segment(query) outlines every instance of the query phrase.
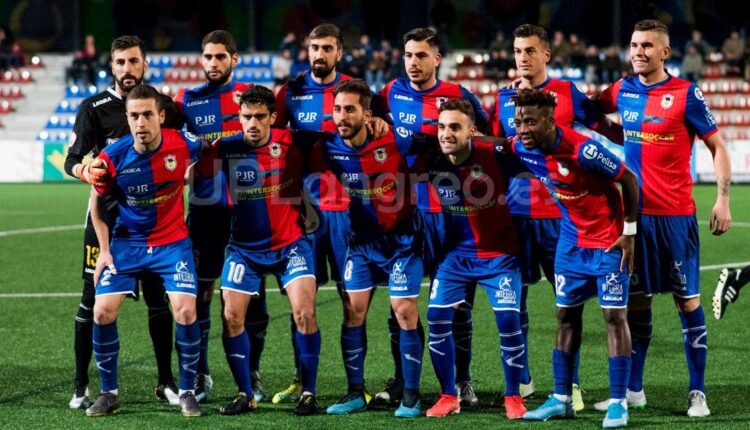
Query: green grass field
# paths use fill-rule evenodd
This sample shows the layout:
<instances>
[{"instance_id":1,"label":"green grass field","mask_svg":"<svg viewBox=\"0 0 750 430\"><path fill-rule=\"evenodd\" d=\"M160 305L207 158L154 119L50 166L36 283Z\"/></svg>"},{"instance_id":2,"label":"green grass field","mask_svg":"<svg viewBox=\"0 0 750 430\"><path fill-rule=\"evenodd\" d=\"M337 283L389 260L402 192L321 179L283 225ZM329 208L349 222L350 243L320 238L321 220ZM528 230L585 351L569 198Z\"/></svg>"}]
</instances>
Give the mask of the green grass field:
<instances>
[{"instance_id":1,"label":"green grass field","mask_svg":"<svg viewBox=\"0 0 750 430\"><path fill-rule=\"evenodd\" d=\"M396 420L390 411L373 411L346 417L318 416L300 419L291 415L291 405L278 406L263 402L255 414L236 417L221 417L216 409L231 399L236 390L224 358L220 335L220 308L218 299L214 301L210 357L215 390L200 419L184 419L176 409L156 400L153 394L157 376L146 325L146 309L142 302L125 301L119 321L121 342L120 365L121 414L104 418L87 418L81 410L68 410L74 366L73 346L73 319L79 303L82 229L73 227L44 232L19 230L83 224L88 188L79 184L0 184L0 393L0 429L33 428L142 428L262 428L266 429L349 428L601 428L602 414L590 408L594 401L608 396L606 337L599 307L591 301L586 312L580 374L587 408L576 420L541 423L509 422L495 399L503 384L495 322L483 293L478 293L475 315L473 378L481 402L480 407L442 420ZM745 402L750 396L750 328L750 296L731 306L720 323L710 317L710 303L719 269L710 266L750 260L750 188L736 186L732 192L732 211L736 225L725 237L711 237L706 224L716 189L706 185L695 189L701 223L702 300L708 320L710 353L706 380L711 417L697 421L686 417L687 372L678 319L670 297L657 297L654 308L654 335L646 368L645 385L649 403L646 410L631 412L630 428L750 428L750 409ZM526 404L532 408L540 404L552 388L551 359L555 331L554 300L549 284L539 283L528 294L531 323L530 362L538 393ZM318 297L318 318L324 340L317 388L321 405L327 406L343 394L346 384L339 346L341 307L336 291L322 290ZM270 394L287 386L293 373L289 330L288 305L282 296L272 292L268 297L271 322L261 369L264 385ZM382 291L376 295L370 315L367 378L369 391L378 391L392 370L386 326L388 295ZM421 381L425 405L430 406L437 397L438 386L427 352ZM92 391L99 380L92 365ZM419 304L426 307L426 295ZM13 294L32 294L19 298Z\"/></svg>"}]
</instances>

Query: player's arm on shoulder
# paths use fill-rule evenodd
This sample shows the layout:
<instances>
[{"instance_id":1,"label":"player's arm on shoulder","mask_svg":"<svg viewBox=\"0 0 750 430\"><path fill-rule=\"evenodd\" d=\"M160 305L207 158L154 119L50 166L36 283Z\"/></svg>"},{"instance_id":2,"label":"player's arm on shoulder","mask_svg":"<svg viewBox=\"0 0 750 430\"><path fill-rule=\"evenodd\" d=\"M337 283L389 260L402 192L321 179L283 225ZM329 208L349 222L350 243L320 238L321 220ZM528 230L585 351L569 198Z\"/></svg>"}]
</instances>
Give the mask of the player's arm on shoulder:
<instances>
[{"instance_id":1,"label":"player's arm on shoulder","mask_svg":"<svg viewBox=\"0 0 750 430\"><path fill-rule=\"evenodd\" d=\"M108 226L104 220L102 213L106 210L103 199L100 194L100 190L92 186L90 194L90 214L92 222L99 244L100 250L95 269L93 281L96 286L99 277L105 268L109 266L113 273L115 271L112 256L110 252L110 238Z\"/></svg>"},{"instance_id":2,"label":"player's arm on shoulder","mask_svg":"<svg viewBox=\"0 0 750 430\"><path fill-rule=\"evenodd\" d=\"M731 229L731 214L729 204L729 197L731 181L731 165L727 148L720 133L716 132L704 139L704 142L712 154L717 183L717 198L711 212L709 227L712 231L714 235L720 235Z\"/></svg>"},{"instance_id":3,"label":"player's arm on shoulder","mask_svg":"<svg viewBox=\"0 0 750 430\"><path fill-rule=\"evenodd\" d=\"M489 115L487 111L484 108L477 96L461 85L462 97L470 102L475 112L475 124L478 131L482 134L491 134Z\"/></svg>"}]
</instances>

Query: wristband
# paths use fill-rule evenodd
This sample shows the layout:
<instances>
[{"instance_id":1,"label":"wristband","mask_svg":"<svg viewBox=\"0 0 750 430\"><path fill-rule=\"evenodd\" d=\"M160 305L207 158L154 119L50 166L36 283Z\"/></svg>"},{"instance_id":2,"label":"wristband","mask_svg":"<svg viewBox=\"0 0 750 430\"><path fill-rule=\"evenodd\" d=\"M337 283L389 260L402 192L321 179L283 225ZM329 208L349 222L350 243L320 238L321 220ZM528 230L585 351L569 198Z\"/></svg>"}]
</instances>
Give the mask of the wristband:
<instances>
[{"instance_id":1,"label":"wristband","mask_svg":"<svg viewBox=\"0 0 750 430\"><path fill-rule=\"evenodd\" d=\"M83 164L79 163L75 165L74 165L72 170L73 176L79 179L80 179L80 172L83 166Z\"/></svg>"},{"instance_id":2,"label":"wristband","mask_svg":"<svg viewBox=\"0 0 750 430\"><path fill-rule=\"evenodd\" d=\"M628 221L624 222L624 226L622 234L624 235L631 236L636 235L637 231L637 222L626 222Z\"/></svg>"}]
</instances>

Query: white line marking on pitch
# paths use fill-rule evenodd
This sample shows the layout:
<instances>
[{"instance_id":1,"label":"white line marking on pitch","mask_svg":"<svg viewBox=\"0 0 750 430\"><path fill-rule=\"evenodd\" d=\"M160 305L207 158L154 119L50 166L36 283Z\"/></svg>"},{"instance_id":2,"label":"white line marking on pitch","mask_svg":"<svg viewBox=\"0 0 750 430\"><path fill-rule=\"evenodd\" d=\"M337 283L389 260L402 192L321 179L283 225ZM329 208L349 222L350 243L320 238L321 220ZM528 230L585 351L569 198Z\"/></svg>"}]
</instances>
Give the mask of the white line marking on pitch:
<instances>
[{"instance_id":1,"label":"white line marking on pitch","mask_svg":"<svg viewBox=\"0 0 750 430\"><path fill-rule=\"evenodd\" d=\"M81 293L67 292L62 293L0 293L0 299L5 298L41 298L64 297L77 297L81 295ZM701 266L699 271L705 271L718 269L726 267L743 267L750 265L750 261L746 261L744 262L737 262L721 264ZM317 290L322 291L336 291L336 286L322 286ZM276 288L269 288L266 292L281 292ZM425 288L429 286L430 282L422 282L421 287ZM216 293L220 293L220 290L215 290ZM542 282L546 282L546 280L542 280Z\"/></svg>"},{"instance_id":2,"label":"white line marking on pitch","mask_svg":"<svg viewBox=\"0 0 750 430\"><path fill-rule=\"evenodd\" d=\"M10 236L30 234L47 233L82 229L86 226L79 224L74 225L66 225L45 227L25 229L12 230L4 231L0 231L0 237L5 237Z\"/></svg>"}]
</instances>

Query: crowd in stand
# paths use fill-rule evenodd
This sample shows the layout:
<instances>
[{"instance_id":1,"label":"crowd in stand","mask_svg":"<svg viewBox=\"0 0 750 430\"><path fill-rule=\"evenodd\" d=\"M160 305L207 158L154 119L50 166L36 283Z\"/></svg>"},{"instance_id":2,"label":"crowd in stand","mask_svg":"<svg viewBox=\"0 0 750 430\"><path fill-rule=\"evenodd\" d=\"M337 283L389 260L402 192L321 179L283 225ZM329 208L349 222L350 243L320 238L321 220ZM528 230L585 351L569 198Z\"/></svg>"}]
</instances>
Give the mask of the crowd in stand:
<instances>
[{"instance_id":1,"label":"crowd in stand","mask_svg":"<svg viewBox=\"0 0 750 430\"><path fill-rule=\"evenodd\" d=\"M24 65L25 57L20 45L16 41L9 29L4 26L0 26L0 73L12 67L20 67Z\"/></svg>"}]
</instances>

